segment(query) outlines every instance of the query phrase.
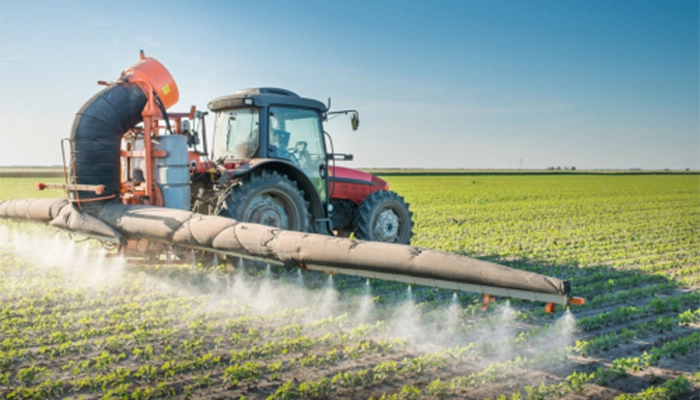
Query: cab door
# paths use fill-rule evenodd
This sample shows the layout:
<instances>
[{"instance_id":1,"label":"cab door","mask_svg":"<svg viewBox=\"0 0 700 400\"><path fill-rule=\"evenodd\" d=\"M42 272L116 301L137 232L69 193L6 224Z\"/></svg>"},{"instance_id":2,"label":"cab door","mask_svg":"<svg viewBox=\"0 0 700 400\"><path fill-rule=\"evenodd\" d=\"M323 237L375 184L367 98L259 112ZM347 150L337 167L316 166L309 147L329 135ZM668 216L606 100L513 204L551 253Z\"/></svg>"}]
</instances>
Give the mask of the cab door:
<instances>
[{"instance_id":1,"label":"cab door","mask_svg":"<svg viewBox=\"0 0 700 400\"><path fill-rule=\"evenodd\" d=\"M293 163L308 176L316 189L322 201L326 203L328 199L326 150L323 138L323 131L320 114L317 110L302 108L278 106L270 106L269 111L268 147L267 152L268 157L286 159Z\"/></svg>"}]
</instances>

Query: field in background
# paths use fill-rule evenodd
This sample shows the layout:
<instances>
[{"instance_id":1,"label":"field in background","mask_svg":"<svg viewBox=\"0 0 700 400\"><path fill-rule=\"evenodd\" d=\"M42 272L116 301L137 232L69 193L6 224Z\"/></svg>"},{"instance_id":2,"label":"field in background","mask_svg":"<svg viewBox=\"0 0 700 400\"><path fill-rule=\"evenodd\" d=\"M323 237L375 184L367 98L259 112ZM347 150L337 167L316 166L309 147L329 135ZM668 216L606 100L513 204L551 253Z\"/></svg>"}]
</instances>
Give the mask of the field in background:
<instances>
[{"instance_id":1,"label":"field in background","mask_svg":"<svg viewBox=\"0 0 700 400\"><path fill-rule=\"evenodd\" d=\"M64 171L62 167L0 167L0 180L7 178L19 178L23 177L27 178L31 177L50 178L64 178Z\"/></svg>"},{"instance_id":2,"label":"field in background","mask_svg":"<svg viewBox=\"0 0 700 400\"><path fill-rule=\"evenodd\" d=\"M64 197L64 190L46 189L41 191L37 189L37 183L65 183L64 179L60 177L0 177L0 201L5 200L29 198L41 198Z\"/></svg>"},{"instance_id":3,"label":"field in background","mask_svg":"<svg viewBox=\"0 0 700 400\"><path fill-rule=\"evenodd\" d=\"M700 296L700 188L697 175L581 175L467 176L385 176L391 186L410 202L416 222L414 244L484 258L517 268L569 279L575 295L586 297L587 305L546 315L541 304L501 300L482 312L479 296L393 283L297 271L263 264L235 262L233 267L185 264L154 267L129 265L94 246L75 244L43 227L0 222L0 397L152 398L156 397L278 399L305 398L389 399L448 398L612 398L630 392L644 398L694 398L699 394ZM34 179L0 178L0 199L37 196Z\"/></svg>"},{"instance_id":4,"label":"field in background","mask_svg":"<svg viewBox=\"0 0 700 400\"><path fill-rule=\"evenodd\" d=\"M386 169L376 168L362 168L363 171L377 175L386 176L476 176L484 175L485 176L493 175L497 176L504 175L698 175L699 171L681 170L643 170L639 169L619 170L567 170L545 169L412 169L390 168Z\"/></svg>"},{"instance_id":5,"label":"field in background","mask_svg":"<svg viewBox=\"0 0 700 400\"><path fill-rule=\"evenodd\" d=\"M577 170L527 169L421 169L399 168L359 168L362 170L373 174L387 176L415 176L424 175L428 176L445 175L546 175L590 174L605 175L637 175L660 174L686 174L697 175L699 171L677 170L643 170L639 169L621 170ZM0 179L23 177L63 178L64 172L62 167L0 167ZM342 161L339 165L346 165Z\"/></svg>"}]
</instances>

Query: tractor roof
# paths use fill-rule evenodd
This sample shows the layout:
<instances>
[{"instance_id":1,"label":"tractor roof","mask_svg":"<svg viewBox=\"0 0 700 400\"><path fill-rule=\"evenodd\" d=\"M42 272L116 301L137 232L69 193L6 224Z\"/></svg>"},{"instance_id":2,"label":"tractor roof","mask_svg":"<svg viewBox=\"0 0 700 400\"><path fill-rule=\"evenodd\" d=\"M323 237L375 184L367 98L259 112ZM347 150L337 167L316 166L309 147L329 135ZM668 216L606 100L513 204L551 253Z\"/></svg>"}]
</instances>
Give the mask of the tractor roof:
<instances>
[{"instance_id":1,"label":"tractor roof","mask_svg":"<svg viewBox=\"0 0 700 400\"><path fill-rule=\"evenodd\" d=\"M301 97L294 93L288 90L277 88L252 88L235 91L234 94L217 98L209 102L208 106L210 110L217 111L250 106L250 100L246 101L248 99L252 99L254 106L263 107L275 105L301 107L314 109L322 112L326 110L326 105L319 101Z\"/></svg>"}]
</instances>

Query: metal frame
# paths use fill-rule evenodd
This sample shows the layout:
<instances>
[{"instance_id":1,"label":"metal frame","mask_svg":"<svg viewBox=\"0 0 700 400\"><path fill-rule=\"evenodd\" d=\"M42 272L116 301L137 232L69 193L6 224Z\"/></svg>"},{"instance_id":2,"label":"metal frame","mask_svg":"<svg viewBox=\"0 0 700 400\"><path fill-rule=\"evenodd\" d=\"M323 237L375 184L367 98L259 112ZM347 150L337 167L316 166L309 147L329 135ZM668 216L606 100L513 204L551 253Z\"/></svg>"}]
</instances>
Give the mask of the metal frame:
<instances>
[{"instance_id":1,"label":"metal frame","mask_svg":"<svg viewBox=\"0 0 700 400\"><path fill-rule=\"evenodd\" d=\"M567 305L572 304L580 305L584 303L583 299L575 297L571 299L560 295L515 289L502 288L490 286L448 281L444 280L423 278L405 275L400 275L378 272L348 268L341 268L310 264L306 264L301 268L332 274L336 273L367 278L405 283L406 284L440 288L444 289L482 294L507 298L515 298L538 302ZM206 247L177 244L179 247L249 259L277 265L285 265L282 262L265 258L252 256L228 251L221 251ZM84 235L104 242L119 243L116 239L93 234L84 234ZM150 239L147 241L172 245L172 243Z\"/></svg>"},{"instance_id":2,"label":"metal frame","mask_svg":"<svg viewBox=\"0 0 700 400\"><path fill-rule=\"evenodd\" d=\"M362 270L330 267L317 265L305 265L310 270L322 271L329 273L338 273L342 274L404 283L445 289L497 296L523 299L533 301L562 304L566 305L568 302L566 298L559 295L526 291L522 290L501 288L484 285L479 285L447 281L443 280L431 279Z\"/></svg>"},{"instance_id":3,"label":"metal frame","mask_svg":"<svg viewBox=\"0 0 700 400\"><path fill-rule=\"evenodd\" d=\"M485 285L480 285L424 278L347 268L341 268L310 264L306 264L304 267L309 270L324 272L332 274L336 273L367 278L399 282L411 285L418 285L460 291L510 298L515 298L533 301L568 305L570 300L565 297L560 295L515 289L502 288ZM217 253L280 265L284 264L275 260L243 255L238 253L219 251L213 251ZM181 246L204 251L212 252L212 249L195 246Z\"/></svg>"}]
</instances>

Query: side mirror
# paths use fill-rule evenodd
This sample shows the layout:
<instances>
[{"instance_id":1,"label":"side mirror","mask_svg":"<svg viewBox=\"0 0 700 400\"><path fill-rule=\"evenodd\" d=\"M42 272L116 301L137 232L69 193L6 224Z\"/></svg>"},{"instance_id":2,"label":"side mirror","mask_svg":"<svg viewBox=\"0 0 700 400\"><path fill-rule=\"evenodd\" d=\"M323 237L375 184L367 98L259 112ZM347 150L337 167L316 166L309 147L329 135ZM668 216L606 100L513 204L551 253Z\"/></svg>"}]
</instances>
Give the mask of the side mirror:
<instances>
[{"instance_id":1,"label":"side mirror","mask_svg":"<svg viewBox=\"0 0 700 400\"><path fill-rule=\"evenodd\" d=\"M352 113L350 116L352 130L355 131L358 129L360 121L359 120L359 115L356 113Z\"/></svg>"}]
</instances>

